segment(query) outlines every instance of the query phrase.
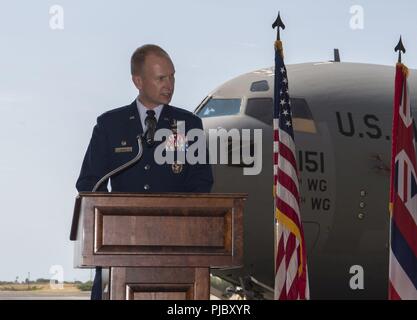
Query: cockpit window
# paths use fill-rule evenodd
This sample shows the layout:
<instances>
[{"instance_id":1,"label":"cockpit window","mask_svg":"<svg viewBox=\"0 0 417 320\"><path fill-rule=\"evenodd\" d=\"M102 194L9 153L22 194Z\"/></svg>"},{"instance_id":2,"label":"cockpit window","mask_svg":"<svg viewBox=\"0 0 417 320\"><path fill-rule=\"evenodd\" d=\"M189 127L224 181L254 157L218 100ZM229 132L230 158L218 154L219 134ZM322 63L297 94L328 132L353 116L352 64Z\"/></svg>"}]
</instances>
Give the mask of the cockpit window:
<instances>
[{"instance_id":1,"label":"cockpit window","mask_svg":"<svg viewBox=\"0 0 417 320\"><path fill-rule=\"evenodd\" d=\"M267 81L266 80L262 80L260 81L254 82L251 84L250 91L254 92L267 91L269 90L269 86Z\"/></svg>"},{"instance_id":2,"label":"cockpit window","mask_svg":"<svg viewBox=\"0 0 417 320\"><path fill-rule=\"evenodd\" d=\"M305 99L299 98L290 98L290 99L292 106L293 118L312 119L313 119L313 117L310 109Z\"/></svg>"},{"instance_id":3,"label":"cockpit window","mask_svg":"<svg viewBox=\"0 0 417 320\"><path fill-rule=\"evenodd\" d=\"M197 114L200 118L213 117L230 115L234 115L240 113L241 99L223 99L211 98L198 110Z\"/></svg>"},{"instance_id":4,"label":"cockpit window","mask_svg":"<svg viewBox=\"0 0 417 320\"><path fill-rule=\"evenodd\" d=\"M315 133L316 131L315 123L314 122L311 111L305 99L301 98L291 98L292 114L294 125L294 130L297 131ZM257 119L267 124L272 126L273 112L273 98L251 98L248 99L245 112L247 115Z\"/></svg>"},{"instance_id":5,"label":"cockpit window","mask_svg":"<svg viewBox=\"0 0 417 320\"><path fill-rule=\"evenodd\" d=\"M273 99L271 98L250 98L252 99L248 99L246 107L246 114L259 120L267 124L272 125L273 105Z\"/></svg>"}]
</instances>

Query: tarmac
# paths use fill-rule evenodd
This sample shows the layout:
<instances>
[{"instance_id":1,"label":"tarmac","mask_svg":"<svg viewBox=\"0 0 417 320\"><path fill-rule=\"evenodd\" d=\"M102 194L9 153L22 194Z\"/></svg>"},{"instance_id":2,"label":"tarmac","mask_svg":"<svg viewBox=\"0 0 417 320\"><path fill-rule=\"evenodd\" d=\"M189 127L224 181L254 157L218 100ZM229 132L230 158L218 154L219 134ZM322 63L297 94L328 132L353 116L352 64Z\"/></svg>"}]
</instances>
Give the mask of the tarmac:
<instances>
[{"instance_id":1,"label":"tarmac","mask_svg":"<svg viewBox=\"0 0 417 320\"><path fill-rule=\"evenodd\" d=\"M31 291L0 291L0 300L90 300L90 292L82 292L78 293L70 292L53 293L49 292L37 292L35 293Z\"/></svg>"}]
</instances>

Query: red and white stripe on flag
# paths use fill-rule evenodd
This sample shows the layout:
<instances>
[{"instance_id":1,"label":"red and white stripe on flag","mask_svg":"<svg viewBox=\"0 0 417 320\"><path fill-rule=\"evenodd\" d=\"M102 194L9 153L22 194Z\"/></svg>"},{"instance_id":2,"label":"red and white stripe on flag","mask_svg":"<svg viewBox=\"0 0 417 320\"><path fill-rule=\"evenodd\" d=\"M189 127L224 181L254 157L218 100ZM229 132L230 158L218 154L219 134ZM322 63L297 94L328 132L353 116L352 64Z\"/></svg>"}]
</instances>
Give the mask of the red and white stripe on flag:
<instances>
[{"instance_id":1,"label":"red and white stripe on flag","mask_svg":"<svg viewBox=\"0 0 417 320\"><path fill-rule=\"evenodd\" d=\"M276 247L275 299L286 300L309 299L309 291L305 245L300 216L298 184L298 180L295 161L294 145L291 139L287 138L273 144L284 152L278 154L275 168L276 174L275 202L276 218L276 236L277 242ZM285 131L280 133L285 136Z\"/></svg>"},{"instance_id":2,"label":"red and white stripe on flag","mask_svg":"<svg viewBox=\"0 0 417 320\"><path fill-rule=\"evenodd\" d=\"M413 117L411 111L409 93L407 81L408 69L402 64L397 64L396 68L394 101L393 110L392 149L390 192L390 249L389 272L389 298L394 300L403 299L417 299L417 203L416 154Z\"/></svg>"}]
</instances>

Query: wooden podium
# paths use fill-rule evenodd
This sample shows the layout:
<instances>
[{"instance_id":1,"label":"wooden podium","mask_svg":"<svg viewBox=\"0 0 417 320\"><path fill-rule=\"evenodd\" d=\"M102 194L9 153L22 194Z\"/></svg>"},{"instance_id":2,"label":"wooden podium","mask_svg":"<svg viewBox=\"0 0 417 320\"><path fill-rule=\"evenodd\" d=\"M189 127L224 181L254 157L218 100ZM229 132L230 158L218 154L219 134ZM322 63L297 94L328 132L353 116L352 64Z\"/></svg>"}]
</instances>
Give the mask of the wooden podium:
<instances>
[{"instance_id":1,"label":"wooden podium","mask_svg":"<svg viewBox=\"0 0 417 320\"><path fill-rule=\"evenodd\" d=\"M210 289L210 268L223 267L240 267L243 262L243 207L247 194L170 194L98 193L80 193L76 199L70 239L75 241L75 268L89 268L99 266L109 269L109 295L103 298L123 300L145 299L149 300L176 299L209 299Z\"/></svg>"}]
</instances>

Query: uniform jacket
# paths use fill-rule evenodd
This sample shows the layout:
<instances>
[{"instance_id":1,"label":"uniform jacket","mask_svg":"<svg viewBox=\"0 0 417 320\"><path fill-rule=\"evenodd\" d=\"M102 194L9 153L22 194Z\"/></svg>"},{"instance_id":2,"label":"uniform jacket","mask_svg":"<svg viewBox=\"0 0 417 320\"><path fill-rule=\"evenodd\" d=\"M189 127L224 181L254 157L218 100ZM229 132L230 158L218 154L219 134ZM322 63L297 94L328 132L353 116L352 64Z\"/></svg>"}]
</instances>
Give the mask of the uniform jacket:
<instances>
[{"instance_id":1,"label":"uniform jacket","mask_svg":"<svg viewBox=\"0 0 417 320\"><path fill-rule=\"evenodd\" d=\"M144 134L135 100L131 105L108 111L97 118L97 123L94 128L90 142L84 158L80 174L76 184L77 191L91 191L96 183L107 173L134 158L138 152L137 135ZM210 164L184 164L180 172L175 172L171 164L158 165L154 159L154 151L157 145L164 142L155 141L155 147L150 147L143 143L144 149L143 155L139 162L110 178L112 191L121 192L138 192L143 193L158 192L210 192L213 182L213 178ZM202 120L190 112L166 104L162 110L157 123L157 130L163 128L172 129L173 121L185 121L186 132L193 128L202 128ZM103 182L98 191L107 191L107 183Z\"/></svg>"}]
</instances>

